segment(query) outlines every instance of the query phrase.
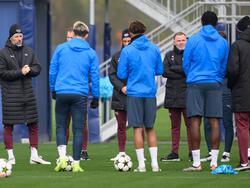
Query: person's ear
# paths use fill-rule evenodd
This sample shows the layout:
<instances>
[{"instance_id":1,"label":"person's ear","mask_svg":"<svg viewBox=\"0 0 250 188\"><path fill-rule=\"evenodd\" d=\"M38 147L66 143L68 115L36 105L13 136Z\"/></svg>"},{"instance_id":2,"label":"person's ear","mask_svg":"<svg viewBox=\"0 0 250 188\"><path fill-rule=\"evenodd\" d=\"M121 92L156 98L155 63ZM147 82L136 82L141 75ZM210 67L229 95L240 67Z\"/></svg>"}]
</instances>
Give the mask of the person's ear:
<instances>
[{"instance_id":1,"label":"person's ear","mask_svg":"<svg viewBox=\"0 0 250 188\"><path fill-rule=\"evenodd\" d=\"M89 35L90 34L86 34L84 37L84 39L87 39Z\"/></svg>"}]
</instances>

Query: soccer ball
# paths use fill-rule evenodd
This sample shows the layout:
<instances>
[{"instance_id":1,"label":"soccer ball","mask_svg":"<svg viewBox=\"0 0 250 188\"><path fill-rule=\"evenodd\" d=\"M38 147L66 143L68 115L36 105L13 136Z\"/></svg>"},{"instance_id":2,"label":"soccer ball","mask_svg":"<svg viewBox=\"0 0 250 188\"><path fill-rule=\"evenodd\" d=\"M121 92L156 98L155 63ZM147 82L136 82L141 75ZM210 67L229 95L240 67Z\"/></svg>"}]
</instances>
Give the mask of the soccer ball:
<instances>
[{"instance_id":1,"label":"soccer ball","mask_svg":"<svg viewBox=\"0 0 250 188\"><path fill-rule=\"evenodd\" d=\"M119 156L118 159L117 158L114 162L114 166L116 170L124 172L129 171L132 167L132 162L130 156L126 155L127 154L123 154Z\"/></svg>"},{"instance_id":2,"label":"soccer ball","mask_svg":"<svg viewBox=\"0 0 250 188\"><path fill-rule=\"evenodd\" d=\"M7 177L11 175L12 171L12 166L11 164L7 162L8 161L4 159L0 159L0 177Z\"/></svg>"},{"instance_id":3,"label":"soccer ball","mask_svg":"<svg viewBox=\"0 0 250 188\"><path fill-rule=\"evenodd\" d=\"M67 156L67 165L65 169L63 170L70 172L68 171L72 171L73 159L71 156Z\"/></svg>"},{"instance_id":4,"label":"soccer ball","mask_svg":"<svg viewBox=\"0 0 250 188\"><path fill-rule=\"evenodd\" d=\"M66 156L66 160L67 166L62 170L64 171L68 171L66 172L72 171L73 159L71 156ZM59 157L56 161L57 164L60 163L60 159Z\"/></svg>"}]
</instances>

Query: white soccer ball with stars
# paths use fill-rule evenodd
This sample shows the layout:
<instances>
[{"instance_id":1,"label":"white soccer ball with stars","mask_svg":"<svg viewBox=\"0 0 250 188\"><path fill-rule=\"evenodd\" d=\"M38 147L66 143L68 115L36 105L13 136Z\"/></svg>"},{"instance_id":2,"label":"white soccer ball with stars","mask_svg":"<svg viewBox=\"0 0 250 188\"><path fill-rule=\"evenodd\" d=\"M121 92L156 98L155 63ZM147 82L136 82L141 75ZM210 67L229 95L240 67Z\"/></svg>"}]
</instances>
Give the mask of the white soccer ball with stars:
<instances>
[{"instance_id":1,"label":"white soccer ball with stars","mask_svg":"<svg viewBox=\"0 0 250 188\"><path fill-rule=\"evenodd\" d=\"M12 171L12 166L8 161L4 159L0 159L0 177L7 177L11 175Z\"/></svg>"},{"instance_id":2,"label":"white soccer ball with stars","mask_svg":"<svg viewBox=\"0 0 250 188\"><path fill-rule=\"evenodd\" d=\"M114 166L116 170L120 171L125 172L129 171L132 167L132 162L130 156L126 155L127 154L123 154L119 156L118 159L117 158L114 162Z\"/></svg>"},{"instance_id":3,"label":"white soccer ball with stars","mask_svg":"<svg viewBox=\"0 0 250 188\"><path fill-rule=\"evenodd\" d=\"M67 171L68 172L72 171L73 160L72 156L66 156L66 159L67 165L63 170L63 171ZM59 157L56 161L57 165L60 161L60 158Z\"/></svg>"}]
</instances>

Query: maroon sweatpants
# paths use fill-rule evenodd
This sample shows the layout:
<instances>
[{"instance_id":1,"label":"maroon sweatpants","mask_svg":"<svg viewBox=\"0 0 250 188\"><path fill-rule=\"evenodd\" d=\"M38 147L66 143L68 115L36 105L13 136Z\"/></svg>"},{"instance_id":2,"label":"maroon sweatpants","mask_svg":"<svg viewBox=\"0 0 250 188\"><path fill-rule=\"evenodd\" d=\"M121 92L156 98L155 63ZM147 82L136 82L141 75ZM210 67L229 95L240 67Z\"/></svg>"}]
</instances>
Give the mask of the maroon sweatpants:
<instances>
[{"instance_id":1,"label":"maroon sweatpants","mask_svg":"<svg viewBox=\"0 0 250 188\"><path fill-rule=\"evenodd\" d=\"M126 138L126 130L127 116L127 112L125 111L119 110L115 110L115 114L118 125L117 131L118 143L119 148L119 152L125 152ZM144 128L142 132L143 142L145 139L145 133Z\"/></svg>"},{"instance_id":2,"label":"maroon sweatpants","mask_svg":"<svg viewBox=\"0 0 250 188\"><path fill-rule=\"evenodd\" d=\"M87 151L88 141L88 135L89 137L88 133L87 120L86 122L83 126L83 139L82 146L82 150ZM67 127L66 132L66 142L68 145L69 137L69 130L71 118L71 114L68 119Z\"/></svg>"},{"instance_id":3,"label":"maroon sweatpants","mask_svg":"<svg viewBox=\"0 0 250 188\"><path fill-rule=\"evenodd\" d=\"M38 125L35 123L29 123L31 124L27 124L28 128L29 137L30 147L34 147L37 148L38 146ZM12 135L14 125L10 124L5 124L4 127L4 139L5 149L13 149L13 133Z\"/></svg>"},{"instance_id":4,"label":"maroon sweatpants","mask_svg":"<svg viewBox=\"0 0 250 188\"><path fill-rule=\"evenodd\" d=\"M250 112L237 112L235 113L236 127L236 131L238 140L238 144L240 157L240 163L243 164L247 164L248 162L248 142L249 138L250 120Z\"/></svg>"},{"instance_id":5,"label":"maroon sweatpants","mask_svg":"<svg viewBox=\"0 0 250 188\"><path fill-rule=\"evenodd\" d=\"M126 111L116 110L115 112L116 120L117 118L118 128L117 127L118 140L119 152L125 152L126 138L126 129L127 117L127 113Z\"/></svg>"},{"instance_id":6,"label":"maroon sweatpants","mask_svg":"<svg viewBox=\"0 0 250 188\"><path fill-rule=\"evenodd\" d=\"M191 144L191 134L190 130L191 126L190 121L187 117L186 114L186 109L184 108L169 108L169 114L171 122L171 127L172 145L172 152L178 154L179 145L180 139L181 118L181 116L182 114L185 122L185 123L187 131L187 137L189 153L191 153L192 149Z\"/></svg>"}]
</instances>

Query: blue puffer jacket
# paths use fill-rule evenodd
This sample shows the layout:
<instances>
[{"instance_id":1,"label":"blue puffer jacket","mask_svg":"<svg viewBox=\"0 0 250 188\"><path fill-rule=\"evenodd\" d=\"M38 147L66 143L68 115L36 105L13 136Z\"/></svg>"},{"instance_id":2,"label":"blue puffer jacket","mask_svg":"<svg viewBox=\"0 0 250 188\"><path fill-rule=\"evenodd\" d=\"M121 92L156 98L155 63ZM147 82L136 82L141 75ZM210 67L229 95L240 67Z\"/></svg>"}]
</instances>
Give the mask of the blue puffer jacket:
<instances>
[{"instance_id":1,"label":"blue puffer jacket","mask_svg":"<svg viewBox=\"0 0 250 188\"><path fill-rule=\"evenodd\" d=\"M203 83L222 83L224 78L227 64L228 56L228 52L229 50L227 41L222 37L219 34L215 28L210 25L206 25L208 26L203 26L199 32L191 37L188 41L185 48L184 53L183 69L187 77L186 81L188 84Z\"/></svg>"},{"instance_id":2,"label":"blue puffer jacket","mask_svg":"<svg viewBox=\"0 0 250 188\"><path fill-rule=\"evenodd\" d=\"M92 84L92 95L95 97L99 97L99 62L96 53L89 45L86 41L78 38L75 38L58 46L55 51L50 64L49 76L50 82L50 87L51 91L55 91L59 94L79 94L84 96L88 96L89 92L88 74L90 73L90 76Z\"/></svg>"},{"instance_id":3,"label":"blue puffer jacket","mask_svg":"<svg viewBox=\"0 0 250 188\"><path fill-rule=\"evenodd\" d=\"M118 66L118 70L117 75L120 79L127 79L127 96L153 98L156 94L156 86L155 75L162 75L163 71L163 65L160 52L158 47L150 42L146 36L143 35L133 40L131 44L122 49Z\"/></svg>"}]
</instances>

